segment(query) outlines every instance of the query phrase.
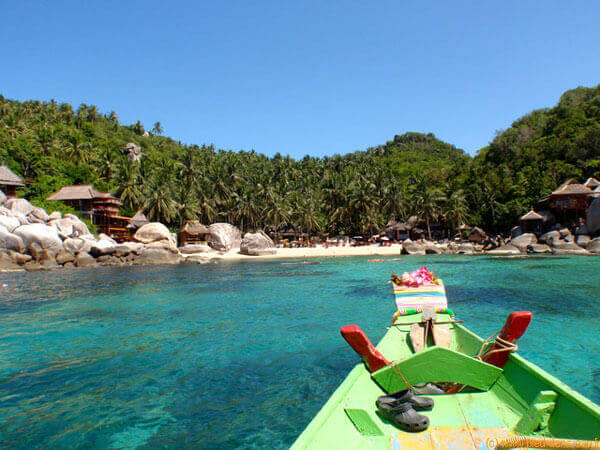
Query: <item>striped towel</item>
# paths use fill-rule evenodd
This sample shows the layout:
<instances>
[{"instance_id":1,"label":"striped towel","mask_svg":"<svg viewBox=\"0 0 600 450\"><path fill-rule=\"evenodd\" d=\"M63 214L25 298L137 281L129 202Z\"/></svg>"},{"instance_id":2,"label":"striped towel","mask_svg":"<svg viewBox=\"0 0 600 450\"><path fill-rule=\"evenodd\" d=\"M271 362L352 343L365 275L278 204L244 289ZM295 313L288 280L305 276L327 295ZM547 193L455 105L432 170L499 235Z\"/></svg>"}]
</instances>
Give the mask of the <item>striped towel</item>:
<instances>
[{"instance_id":1,"label":"striped towel","mask_svg":"<svg viewBox=\"0 0 600 450\"><path fill-rule=\"evenodd\" d=\"M396 304L398 310L405 310L409 308L413 308L422 311L422 307L433 307L440 310L448 307L444 284L440 281L440 285L426 285L418 287L413 287L399 286L393 283L393 288Z\"/></svg>"}]
</instances>

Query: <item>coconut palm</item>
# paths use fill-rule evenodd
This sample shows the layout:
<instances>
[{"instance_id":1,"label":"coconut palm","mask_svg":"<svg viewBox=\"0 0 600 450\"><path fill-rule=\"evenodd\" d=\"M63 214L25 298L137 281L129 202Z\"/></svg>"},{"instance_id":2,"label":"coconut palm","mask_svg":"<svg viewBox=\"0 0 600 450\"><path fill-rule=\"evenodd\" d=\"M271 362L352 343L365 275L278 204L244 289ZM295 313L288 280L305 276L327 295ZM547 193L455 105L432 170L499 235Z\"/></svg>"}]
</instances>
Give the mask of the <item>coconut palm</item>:
<instances>
[{"instance_id":1,"label":"coconut palm","mask_svg":"<svg viewBox=\"0 0 600 450\"><path fill-rule=\"evenodd\" d=\"M465 223L468 212L468 208L466 198L463 189L458 189L449 195L444 210L444 216L448 224L450 224L453 230L462 224Z\"/></svg>"},{"instance_id":2,"label":"coconut palm","mask_svg":"<svg viewBox=\"0 0 600 450\"><path fill-rule=\"evenodd\" d=\"M113 181L118 185L116 194L120 199L124 207L131 211L134 211L143 204L144 196L141 187L141 180L139 174L139 170L137 165L132 163L129 159L124 157L120 159Z\"/></svg>"}]
</instances>

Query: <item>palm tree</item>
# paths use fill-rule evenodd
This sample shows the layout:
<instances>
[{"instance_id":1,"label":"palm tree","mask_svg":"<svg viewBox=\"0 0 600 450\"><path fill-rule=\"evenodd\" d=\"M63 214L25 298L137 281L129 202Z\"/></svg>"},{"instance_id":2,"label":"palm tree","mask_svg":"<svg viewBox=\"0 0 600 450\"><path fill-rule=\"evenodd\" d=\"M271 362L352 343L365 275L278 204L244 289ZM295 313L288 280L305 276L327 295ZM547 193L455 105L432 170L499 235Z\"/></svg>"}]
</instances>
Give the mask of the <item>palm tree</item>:
<instances>
[{"instance_id":1,"label":"palm tree","mask_svg":"<svg viewBox=\"0 0 600 450\"><path fill-rule=\"evenodd\" d=\"M118 186L116 194L120 199L124 207L134 212L143 202L144 196L140 187L141 183L138 165L134 164L127 158L121 158L114 179Z\"/></svg>"},{"instance_id":2,"label":"palm tree","mask_svg":"<svg viewBox=\"0 0 600 450\"><path fill-rule=\"evenodd\" d=\"M177 215L179 218L179 224L181 228L187 220L197 220L200 213L201 213L198 202L191 192L184 187L180 187L177 192L177 198L176 205Z\"/></svg>"},{"instance_id":3,"label":"palm tree","mask_svg":"<svg viewBox=\"0 0 600 450\"><path fill-rule=\"evenodd\" d=\"M158 134L162 134L164 130L160 122L157 121L154 125L153 130L152 128L153 133Z\"/></svg>"},{"instance_id":4,"label":"palm tree","mask_svg":"<svg viewBox=\"0 0 600 450\"><path fill-rule=\"evenodd\" d=\"M447 221L451 226L454 231L461 224L465 223L468 212L468 208L463 189L459 189L451 193L445 206L444 215Z\"/></svg>"},{"instance_id":5,"label":"palm tree","mask_svg":"<svg viewBox=\"0 0 600 450\"><path fill-rule=\"evenodd\" d=\"M441 207L442 203L445 199L445 196L442 191L434 187L423 187L414 193L418 210L420 216L426 220L429 240L432 240L430 222L436 219L441 213Z\"/></svg>"}]
</instances>

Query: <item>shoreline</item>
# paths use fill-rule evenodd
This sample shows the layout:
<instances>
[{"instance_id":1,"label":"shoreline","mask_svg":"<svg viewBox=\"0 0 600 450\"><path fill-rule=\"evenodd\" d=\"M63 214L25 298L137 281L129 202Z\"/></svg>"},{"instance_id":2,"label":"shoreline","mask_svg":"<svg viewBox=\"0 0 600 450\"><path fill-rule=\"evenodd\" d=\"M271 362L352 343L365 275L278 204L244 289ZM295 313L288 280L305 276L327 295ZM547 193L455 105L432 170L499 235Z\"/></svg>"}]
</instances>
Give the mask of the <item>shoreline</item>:
<instances>
[{"instance_id":1,"label":"shoreline","mask_svg":"<svg viewBox=\"0 0 600 450\"><path fill-rule=\"evenodd\" d=\"M277 248L277 253L270 255L247 255L240 253L239 247L223 253L219 252L215 255L214 253L209 253L193 254L188 256L201 257L208 257L210 261L239 261L291 259L298 259L328 257L376 256L401 256L402 246L399 244L394 244L389 247L385 247L374 245L355 247L330 247L326 248L322 247L302 248Z\"/></svg>"},{"instance_id":2,"label":"shoreline","mask_svg":"<svg viewBox=\"0 0 600 450\"><path fill-rule=\"evenodd\" d=\"M248 255L240 253L240 248L235 248L225 252L214 250L186 254L178 252L176 254L162 248L151 249L158 251L163 255L173 255L166 259L160 258L155 261L137 258L132 260L117 262L111 256L104 260L88 256L90 263L85 265L79 266L72 264L63 268L86 268L113 266L125 266L138 265L142 266L165 265L194 264L230 263L260 261L272 261L301 260L316 258L372 257L374 262L393 261L395 256L399 259L412 256L444 255L487 256L502 259L518 259L532 257L558 257L568 255L591 256L600 256L600 253L591 252L584 254L577 252L551 253L547 252L541 253L513 252L507 253L499 253L492 251L477 250L468 252L449 250L437 253L430 252L424 253L403 252L403 244L393 244L389 246L382 246L374 244L364 246L326 247L320 246L308 248L276 248L276 254L262 255ZM50 265L37 264L33 267L13 264L10 268L0 268L0 273L8 273L57 270L64 267L58 264ZM389 257L380 261L379 257Z\"/></svg>"}]
</instances>

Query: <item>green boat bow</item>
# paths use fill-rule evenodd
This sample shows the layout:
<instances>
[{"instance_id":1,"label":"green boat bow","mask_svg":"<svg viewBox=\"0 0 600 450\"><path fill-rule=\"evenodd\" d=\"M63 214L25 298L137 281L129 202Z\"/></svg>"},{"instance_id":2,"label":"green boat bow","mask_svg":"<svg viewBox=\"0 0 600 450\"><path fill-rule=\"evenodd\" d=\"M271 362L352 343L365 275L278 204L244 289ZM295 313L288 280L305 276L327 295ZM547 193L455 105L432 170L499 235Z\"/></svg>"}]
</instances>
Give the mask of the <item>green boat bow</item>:
<instances>
[{"instance_id":1,"label":"green boat bow","mask_svg":"<svg viewBox=\"0 0 600 450\"><path fill-rule=\"evenodd\" d=\"M496 447L505 439L524 437L587 440L589 445L600 445L600 407L576 392L565 384L515 353L511 353L503 369L477 359L484 341L465 327L454 322L451 314L437 314L437 322L446 322L451 338L449 348L438 346L426 340L426 349L416 353L411 342L411 326L422 319L422 313L400 316L377 346L377 350L391 363L371 373L365 364L357 364L295 442L292 449L357 449L392 448L396 449L439 448L483 449ZM448 383L467 386L455 392L433 396L435 405L432 411L421 412L431 420L428 429L417 434L401 431L378 415L375 401L377 397L423 382ZM539 439L531 445L541 446ZM558 444L547 441L548 446Z\"/></svg>"}]
</instances>

